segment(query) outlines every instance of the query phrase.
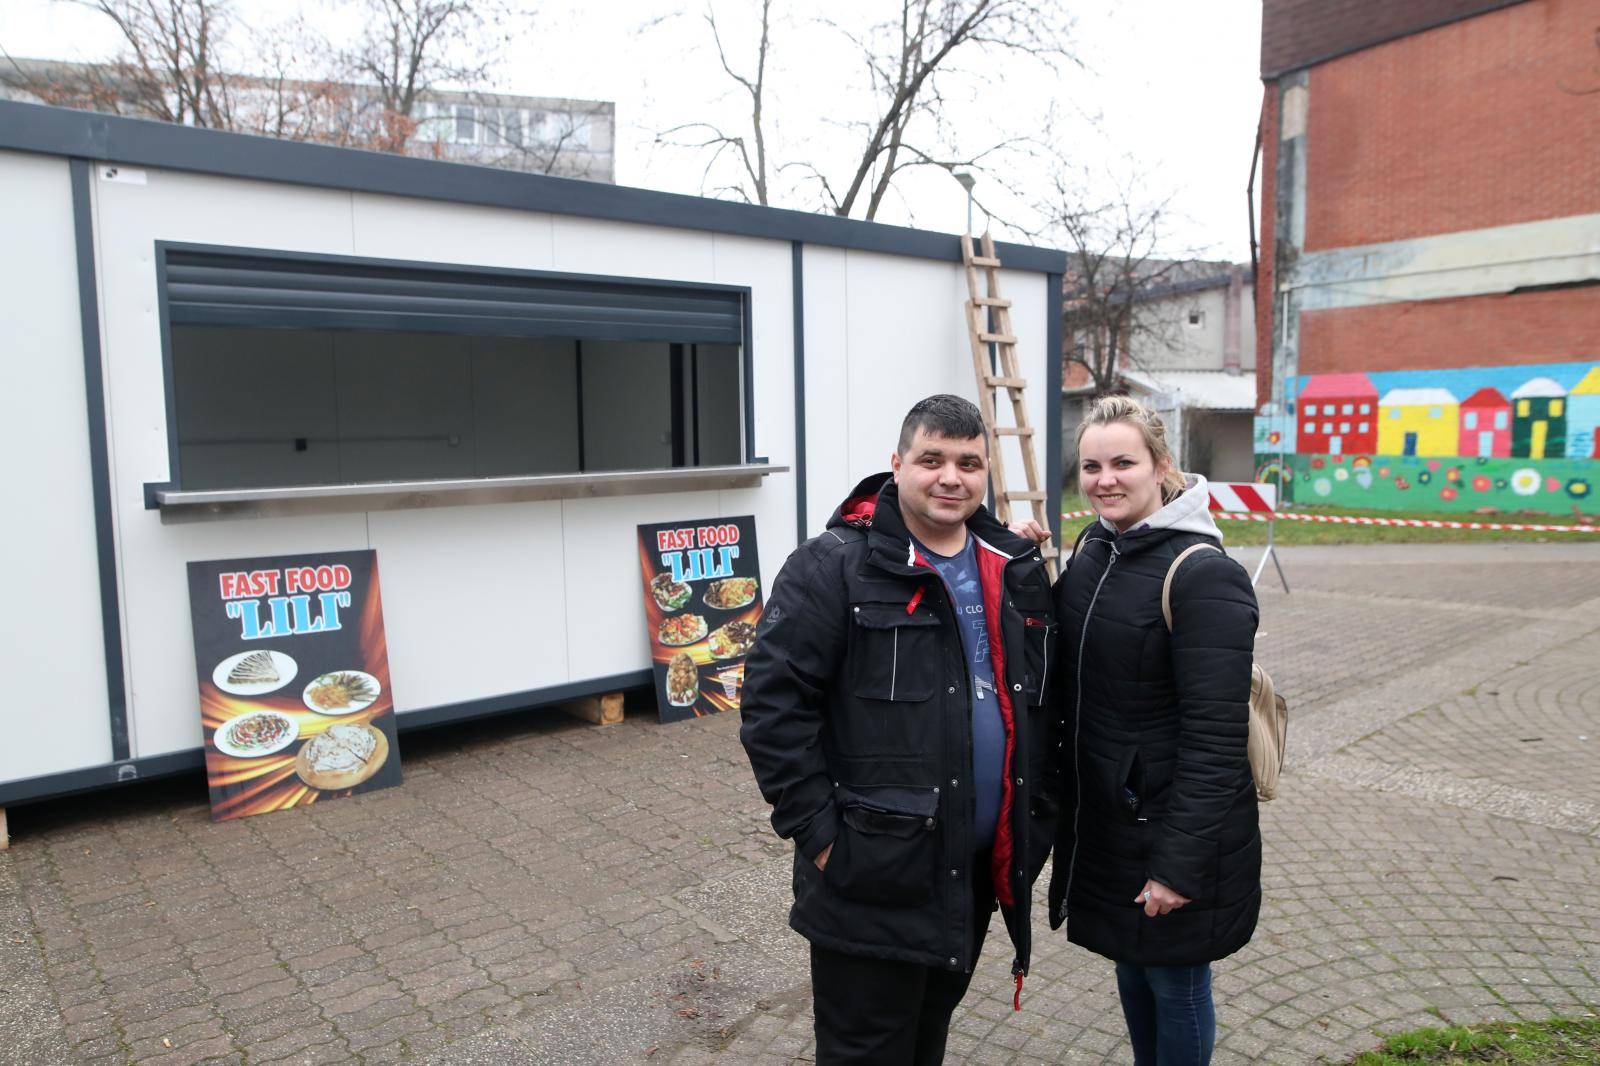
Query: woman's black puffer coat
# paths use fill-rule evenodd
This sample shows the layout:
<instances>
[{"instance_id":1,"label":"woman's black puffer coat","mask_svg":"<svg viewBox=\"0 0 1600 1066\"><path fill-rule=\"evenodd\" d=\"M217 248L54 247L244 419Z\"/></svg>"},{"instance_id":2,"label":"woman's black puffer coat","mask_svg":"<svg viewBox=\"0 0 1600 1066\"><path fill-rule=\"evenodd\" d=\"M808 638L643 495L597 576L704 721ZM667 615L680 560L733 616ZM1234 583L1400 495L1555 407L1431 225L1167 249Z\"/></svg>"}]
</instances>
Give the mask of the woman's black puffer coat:
<instances>
[{"instance_id":1,"label":"woman's black puffer coat","mask_svg":"<svg viewBox=\"0 0 1600 1066\"><path fill-rule=\"evenodd\" d=\"M1250 580L1240 565L1217 550L1196 552L1182 563L1172 589L1173 629L1169 635L1161 611L1162 582L1174 558L1194 544L1221 539L1206 509L1205 482L1191 477L1191 487L1140 528L1118 535L1098 524L1088 530L1054 592L1059 625L1057 693L1061 818L1049 896L1052 928L1067 921L1069 940L1116 961L1139 965L1195 965L1223 958L1249 942L1259 913L1261 853L1256 798L1246 752L1251 668L1258 610ZM1135 897L1151 878L1193 901L1167 914L1148 919Z\"/></svg>"}]
</instances>

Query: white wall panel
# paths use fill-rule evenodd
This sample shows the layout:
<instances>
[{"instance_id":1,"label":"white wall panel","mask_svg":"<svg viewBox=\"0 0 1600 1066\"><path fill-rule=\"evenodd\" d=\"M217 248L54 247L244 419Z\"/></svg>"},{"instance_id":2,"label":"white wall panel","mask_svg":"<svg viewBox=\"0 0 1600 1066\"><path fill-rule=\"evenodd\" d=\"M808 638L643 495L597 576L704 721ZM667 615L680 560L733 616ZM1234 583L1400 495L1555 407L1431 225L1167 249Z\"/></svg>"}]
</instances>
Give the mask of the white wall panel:
<instances>
[{"instance_id":1,"label":"white wall panel","mask_svg":"<svg viewBox=\"0 0 1600 1066\"><path fill-rule=\"evenodd\" d=\"M640 524L696 519L719 515L720 502L716 491L562 501L569 675L575 681L648 668L651 663L643 602L644 593L636 527Z\"/></svg>"},{"instance_id":2,"label":"white wall panel","mask_svg":"<svg viewBox=\"0 0 1600 1066\"><path fill-rule=\"evenodd\" d=\"M94 180L101 309L111 427L113 506L117 517L133 755L144 756L197 747L201 742L185 565L190 560L367 547L363 515L163 526L156 512L144 510L142 484L168 479L167 435L154 254L156 240L342 254L352 252L350 194L151 170L142 184Z\"/></svg>"},{"instance_id":3,"label":"white wall panel","mask_svg":"<svg viewBox=\"0 0 1600 1066\"><path fill-rule=\"evenodd\" d=\"M713 234L579 218L558 216L553 219L552 269L566 272L670 280L710 281L715 273Z\"/></svg>"},{"instance_id":4,"label":"white wall panel","mask_svg":"<svg viewBox=\"0 0 1600 1066\"><path fill-rule=\"evenodd\" d=\"M0 286L6 294L6 312L0 315L0 419L11 443L5 477L12 502L0 527L0 556L6 560L6 610L0 618L0 671L6 678L6 695L0 706L0 782L109 762L110 738L69 169L66 160L0 152L0 247L14 252L0 256Z\"/></svg>"},{"instance_id":5,"label":"white wall panel","mask_svg":"<svg viewBox=\"0 0 1600 1066\"><path fill-rule=\"evenodd\" d=\"M488 207L417 200L357 192L351 196L353 254L367 257L532 270L549 270L552 262L552 220L550 215Z\"/></svg>"},{"instance_id":6,"label":"white wall panel","mask_svg":"<svg viewBox=\"0 0 1600 1066\"><path fill-rule=\"evenodd\" d=\"M531 690L564 683L569 679L566 577L560 501L372 513L369 524L371 543L378 553L393 685L399 712ZM606 576L620 594L638 596L638 583L630 555L616 561Z\"/></svg>"},{"instance_id":7,"label":"white wall panel","mask_svg":"<svg viewBox=\"0 0 1600 1066\"><path fill-rule=\"evenodd\" d=\"M837 504L860 477L851 458L850 406L847 399L850 354L848 313L852 295L849 285L848 255L845 250L808 245L803 252L807 471L807 534L813 536L820 532ZM857 298L868 300L868 294L860 293Z\"/></svg>"}]
</instances>

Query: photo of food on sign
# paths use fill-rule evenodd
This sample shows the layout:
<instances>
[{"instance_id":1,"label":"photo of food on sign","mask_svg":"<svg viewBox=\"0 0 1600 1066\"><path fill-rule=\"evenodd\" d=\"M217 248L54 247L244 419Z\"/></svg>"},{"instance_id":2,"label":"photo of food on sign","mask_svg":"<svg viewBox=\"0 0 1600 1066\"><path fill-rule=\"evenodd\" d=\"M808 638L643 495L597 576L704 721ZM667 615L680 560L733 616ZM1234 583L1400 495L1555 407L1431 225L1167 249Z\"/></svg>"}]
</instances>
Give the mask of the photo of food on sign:
<instances>
[{"instance_id":1,"label":"photo of food on sign","mask_svg":"<svg viewBox=\"0 0 1600 1066\"><path fill-rule=\"evenodd\" d=\"M188 573L204 751L214 821L290 808L400 784L401 774L375 551L189 563Z\"/></svg>"},{"instance_id":2,"label":"photo of food on sign","mask_svg":"<svg viewBox=\"0 0 1600 1066\"><path fill-rule=\"evenodd\" d=\"M754 517L747 516L640 525L638 543L648 640L651 645L658 709L663 722L738 709L746 655L754 642L762 607L761 582Z\"/></svg>"}]
</instances>

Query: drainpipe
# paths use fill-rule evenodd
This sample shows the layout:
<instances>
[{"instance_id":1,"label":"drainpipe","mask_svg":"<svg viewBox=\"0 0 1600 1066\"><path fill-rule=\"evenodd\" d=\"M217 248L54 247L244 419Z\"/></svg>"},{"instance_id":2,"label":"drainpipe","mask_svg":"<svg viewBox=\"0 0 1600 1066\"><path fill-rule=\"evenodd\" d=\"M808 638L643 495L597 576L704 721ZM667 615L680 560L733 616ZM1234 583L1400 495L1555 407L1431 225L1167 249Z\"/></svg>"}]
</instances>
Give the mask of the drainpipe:
<instances>
[{"instance_id":1,"label":"drainpipe","mask_svg":"<svg viewBox=\"0 0 1600 1066\"><path fill-rule=\"evenodd\" d=\"M1228 374L1238 374L1241 369L1241 347L1243 270L1237 265L1231 265L1229 269L1224 308L1223 367Z\"/></svg>"}]
</instances>

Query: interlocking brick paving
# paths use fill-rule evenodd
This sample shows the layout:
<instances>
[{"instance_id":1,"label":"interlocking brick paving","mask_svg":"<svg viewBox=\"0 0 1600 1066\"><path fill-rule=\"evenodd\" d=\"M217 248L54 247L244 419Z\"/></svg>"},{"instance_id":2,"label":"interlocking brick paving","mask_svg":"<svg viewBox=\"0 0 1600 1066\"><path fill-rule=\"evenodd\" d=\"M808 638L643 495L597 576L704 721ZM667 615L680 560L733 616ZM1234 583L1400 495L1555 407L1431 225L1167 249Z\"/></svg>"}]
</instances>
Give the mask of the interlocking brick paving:
<instances>
[{"instance_id":1,"label":"interlocking brick paving","mask_svg":"<svg viewBox=\"0 0 1600 1066\"><path fill-rule=\"evenodd\" d=\"M645 705L605 730L543 713L403 737L407 781L399 790L214 825L196 776L12 810L13 846L0 865L0 1063L115 1062L786 1063L814 1058L804 945L786 929L790 850L772 835L729 716L661 727ZM1527 1018L1600 1009L1600 680L1600 546L1548 545L1291 548L1284 556L1293 594L1263 585L1260 654L1295 709L1292 757L1281 800L1265 808L1266 902L1256 940L1216 968L1221 1063L1339 1061L1390 1031L1450 1019ZM1109 964L1041 930L1021 1014L1010 1011L1009 953L999 922L951 1033L949 1060L974 1063L1127 1062L1129 1055Z\"/></svg>"}]
</instances>

